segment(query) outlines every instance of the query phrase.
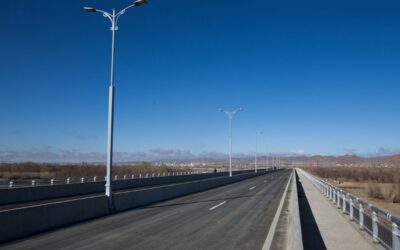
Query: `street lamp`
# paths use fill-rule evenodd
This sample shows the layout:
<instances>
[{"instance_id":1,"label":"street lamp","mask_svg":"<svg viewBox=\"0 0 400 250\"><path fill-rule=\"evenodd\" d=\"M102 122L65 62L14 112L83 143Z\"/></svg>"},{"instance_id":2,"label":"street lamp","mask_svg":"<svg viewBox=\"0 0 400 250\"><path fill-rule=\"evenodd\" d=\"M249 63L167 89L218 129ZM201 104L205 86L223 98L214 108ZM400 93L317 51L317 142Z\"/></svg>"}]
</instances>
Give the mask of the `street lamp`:
<instances>
[{"instance_id":1,"label":"street lamp","mask_svg":"<svg viewBox=\"0 0 400 250\"><path fill-rule=\"evenodd\" d=\"M229 122L229 176L232 177L232 119L235 114L239 111L244 111L242 110L244 109L240 108L232 111L226 111L222 109L219 109L219 111L224 113L228 116Z\"/></svg>"},{"instance_id":2,"label":"street lamp","mask_svg":"<svg viewBox=\"0 0 400 250\"><path fill-rule=\"evenodd\" d=\"M130 5L123 9L118 12L113 8L112 13L104 12L106 11L96 9L92 7L84 7L84 10L88 12L97 12L102 13L103 16L111 21L112 40L111 57L111 73L109 91L108 117L108 134L107 157L107 172L105 188L105 193L108 198L109 204L111 208L113 208L112 187L112 173L113 151L113 137L114 103L114 65L115 43L115 34L118 29L117 24L120 16L124 14L126 10L132 7L137 7L145 5L147 2L147 0L136 0Z\"/></svg>"},{"instance_id":3,"label":"street lamp","mask_svg":"<svg viewBox=\"0 0 400 250\"><path fill-rule=\"evenodd\" d=\"M255 173L257 173L257 157L258 141L258 135L262 135L263 134L262 130L261 132L257 132L256 135L256 140L255 155L255 164L254 162L255 168Z\"/></svg>"}]
</instances>

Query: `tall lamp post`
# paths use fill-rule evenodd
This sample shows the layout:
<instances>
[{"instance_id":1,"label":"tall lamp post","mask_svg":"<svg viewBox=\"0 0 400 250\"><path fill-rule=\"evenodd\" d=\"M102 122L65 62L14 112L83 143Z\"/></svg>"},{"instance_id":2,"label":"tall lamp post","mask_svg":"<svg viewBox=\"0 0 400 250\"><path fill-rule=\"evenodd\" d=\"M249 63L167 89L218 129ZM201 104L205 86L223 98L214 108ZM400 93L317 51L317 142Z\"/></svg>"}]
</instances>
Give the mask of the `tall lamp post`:
<instances>
[{"instance_id":1,"label":"tall lamp post","mask_svg":"<svg viewBox=\"0 0 400 250\"><path fill-rule=\"evenodd\" d=\"M222 109L219 109L219 111L224 113L228 116L229 122L229 176L232 177L232 120L234 115L239 111L244 111L242 110L244 109L240 108L232 111L226 111Z\"/></svg>"},{"instance_id":2,"label":"tall lamp post","mask_svg":"<svg viewBox=\"0 0 400 250\"><path fill-rule=\"evenodd\" d=\"M255 163L254 161L255 169L255 173L257 173L257 158L258 142L258 135L262 135L264 133L262 132L257 132L256 135L256 140L255 155Z\"/></svg>"},{"instance_id":3,"label":"tall lamp post","mask_svg":"<svg viewBox=\"0 0 400 250\"><path fill-rule=\"evenodd\" d=\"M118 28L117 24L120 16L124 14L126 10L132 7L139 7L145 5L147 2L147 0L136 0L130 5L123 9L117 12L113 7L112 13L90 7L84 7L84 10L90 12L96 12L100 13L111 21L112 42L111 53L111 73L109 91L108 117L108 133L107 156L107 172L105 188L105 193L108 198L109 204L111 208L113 208L112 187L112 174L113 152L113 134L114 112L114 65L115 43L115 38L116 32Z\"/></svg>"}]
</instances>

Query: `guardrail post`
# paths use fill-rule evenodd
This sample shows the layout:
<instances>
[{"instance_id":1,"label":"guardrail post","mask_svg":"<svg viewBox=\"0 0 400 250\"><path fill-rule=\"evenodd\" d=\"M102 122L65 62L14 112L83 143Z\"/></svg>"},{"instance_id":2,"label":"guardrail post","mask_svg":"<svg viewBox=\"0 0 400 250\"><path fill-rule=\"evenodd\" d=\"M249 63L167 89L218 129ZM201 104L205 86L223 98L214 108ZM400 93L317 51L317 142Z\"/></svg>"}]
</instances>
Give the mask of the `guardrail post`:
<instances>
[{"instance_id":1,"label":"guardrail post","mask_svg":"<svg viewBox=\"0 0 400 250\"><path fill-rule=\"evenodd\" d=\"M139 178L142 178L142 176L143 175L139 174Z\"/></svg>"},{"instance_id":2,"label":"guardrail post","mask_svg":"<svg viewBox=\"0 0 400 250\"><path fill-rule=\"evenodd\" d=\"M115 175L114 180L118 180L118 175Z\"/></svg>"},{"instance_id":3,"label":"guardrail post","mask_svg":"<svg viewBox=\"0 0 400 250\"><path fill-rule=\"evenodd\" d=\"M131 179L134 179L134 174L132 174L131 177Z\"/></svg>"},{"instance_id":4,"label":"guardrail post","mask_svg":"<svg viewBox=\"0 0 400 250\"><path fill-rule=\"evenodd\" d=\"M97 176L94 176L93 178L93 182L96 182L97 178Z\"/></svg>"},{"instance_id":5,"label":"guardrail post","mask_svg":"<svg viewBox=\"0 0 400 250\"><path fill-rule=\"evenodd\" d=\"M360 201L359 206L359 224L360 230L364 230L364 208L362 203Z\"/></svg>"},{"instance_id":6,"label":"guardrail post","mask_svg":"<svg viewBox=\"0 0 400 250\"><path fill-rule=\"evenodd\" d=\"M400 230L398 224L394 222L392 222L392 249L395 250L400 250Z\"/></svg>"},{"instance_id":7,"label":"guardrail post","mask_svg":"<svg viewBox=\"0 0 400 250\"><path fill-rule=\"evenodd\" d=\"M85 179L83 176L81 179L81 183L84 183Z\"/></svg>"},{"instance_id":8,"label":"guardrail post","mask_svg":"<svg viewBox=\"0 0 400 250\"><path fill-rule=\"evenodd\" d=\"M148 178L148 173L146 173L145 177Z\"/></svg>"},{"instance_id":9,"label":"guardrail post","mask_svg":"<svg viewBox=\"0 0 400 250\"><path fill-rule=\"evenodd\" d=\"M69 184L70 184L70 178L69 176L66 180L66 183Z\"/></svg>"},{"instance_id":10,"label":"guardrail post","mask_svg":"<svg viewBox=\"0 0 400 250\"><path fill-rule=\"evenodd\" d=\"M10 180L9 183L9 188L13 188L14 183L13 180Z\"/></svg>"},{"instance_id":11,"label":"guardrail post","mask_svg":"<svg viewBox=\"0 0 400 250\"><path fill-rule=\"evenodd\" d=\"M346 196L345 192L342 192L342 198L343 202L342 206L343 210L342 209L343 213L344 213L348 212L346 210Z\"/></svg>"},{"instance_id":12,"label":"guardrail post","mask_svg":"<svg viewBox=\"0 0 400 250\"><path fill-rule=\"evenodd\" d=\"M372 211L372 228L373 240L376 244L377 243L379 242L378 237L378 223L379 219L377 215L377 212L372 208L371 207Z\"/></svg>"},{"instance_id":13,"label":"guardrail post","mask_svg":"<svg viewBox=\"0 0 400 250\"><path fill-rule=\"evenodd\" d=\"M163 172L162 176L165 176L165 172Z\"/></svg>"},{"instance_id":14,"label":"guardrail post","mask_svg":"<svg viewBox=\"0 0 400 250\"><path fill-rule=\"evenodd\" d=\"M158 173L157 177L160 177L160 173Z\"/></svg>"},{"instance_id":15,"label":"guardrail post","mask_svg":"<svg viewBox=\"0 0 400 250\"><path fill-rule=\"evenodd\" d=\"M332 189L330 185L328 188L328 194L329 200L332 200Z\"/></svg>"},{"instance_id":16,"label":"guardrail post","mask_svg":"<svg viewBox=\"0 0 400 250\"><path fill-rule=\"evenodd\" d=\"M340 208L340 192L341 191L337 190L337 207Z\"/></svg>"},{"instance_id":17,"label":"guardrail post","mask_svg":"<svg viewBox=\"0 0 400 250\"><path fill-rule=\"evenodd\" d=\"M350 215L350 219L351 221L354 220L354 214L353 216L354 212L353 209L353 205L354 205L352 197L349 196L349 205Z\"/></svg>"},{"instance_id":18,"label":"guardrail post","mask_svg":"<svg viewBox=\"0 0 400 250\"><path fill-rule=\"evenodd\" d=\"M36 181L34 180L32 180L31 184L33 187L36 186Z\"/></svg>"},{"instance_id":19,"label":"guardrail post","mask_svg":"<svg viewBox=\"0 0 400 250\"><path fill-rule=\"evenodd\" d=\"M333 197L332 201L335 205L337 197L336 196L336 190L334 187L332 191L333 193Z\"/></svg>"},{"instance_id":20,"label":"guardrail post","mask_svg":"<svg viewBox=\"0 0 400 250\"><path fill-rule=\"evenodd\" d=\"M123 177L125 181L127 177L127 176L126 173Z\"/></svg>"},{"instance_id":21,"label":"guardrail post","mask_svg":"<svg viewBox=\"0 0 400 250\"><path fill-rule=\"evenodd\" d=\"M54 185L54 180L53 177L50 181L50 185Z\"/></svg>"}]
</instances>

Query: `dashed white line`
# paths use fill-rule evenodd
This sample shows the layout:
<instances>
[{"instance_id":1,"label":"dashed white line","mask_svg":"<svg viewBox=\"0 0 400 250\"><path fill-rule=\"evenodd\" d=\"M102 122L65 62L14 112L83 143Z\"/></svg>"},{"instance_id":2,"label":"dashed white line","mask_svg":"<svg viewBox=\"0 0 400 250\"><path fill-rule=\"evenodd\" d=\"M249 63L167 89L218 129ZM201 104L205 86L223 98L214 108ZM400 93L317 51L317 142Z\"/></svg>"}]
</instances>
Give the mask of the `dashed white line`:
<instances>
[{"instance_id":1,"label":"dashed white line","mask_svg":"<svg viewBox=\"0 0 400 250\"><path fill-rule=\"evenodd\" d=\"M255 186L251 187L250 186L249 190L252 190L257 187Z\"/></svg>"},{"instance_id":2,"label":"dashed white line","mask_svg":"<svg viewBox=\"0 0 400 250\"><path fill-rule=\"evenodd\" d=\"M210 211L215 209L219 207L220 206L224 205L226 202L227 201L224 201L214 206L209 209Z\"/></svg>"}]
</instances>

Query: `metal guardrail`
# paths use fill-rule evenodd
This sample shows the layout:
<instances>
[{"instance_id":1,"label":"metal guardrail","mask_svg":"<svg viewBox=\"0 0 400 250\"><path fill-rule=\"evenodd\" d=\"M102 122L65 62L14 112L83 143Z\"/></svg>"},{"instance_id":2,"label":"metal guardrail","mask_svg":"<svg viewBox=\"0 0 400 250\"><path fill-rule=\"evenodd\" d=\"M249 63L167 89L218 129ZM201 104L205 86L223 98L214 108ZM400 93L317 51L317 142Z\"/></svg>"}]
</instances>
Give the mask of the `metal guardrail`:
<instances>
[{"instance_id":1,"label":"metal guardrail","mask_svg":"<svg viewBox=\"0 0 400 250\"><path fill-rule=\"evenodd\" d=\"M13 179L0 181L0 189L13 188L30 187L45 186L49 186L67 184L77 183L98 182L104 181L106 177L102 178L98 176L88 177L83 176L81 177L69 177L65 179L29 179L15 180ZM113 180L127 180L147 178L179 176L197 174L214 173L213 169L208 171L187 171L175 172L143 173L135 175L134 174L128 175L127 174L121 175L115 175ZM277 167L272 167L265 169L258 169L261 171L268 171L278 169ZM244 169L240 171L247 171L253 169ZM223 172L229 173L226 171L222 171Z\"/></svg>"},{"instance_id":2,"label":"metal guardrail","mask_svg":"<svg viewBox=\"0 0 400 250\"><path fill-rule=\"evenodd\" d=\"M50 186L62 184L82 183L104 181L106 177L102 178L97 176L89 177L85 177L69 177L65 179L32 179L16 180L0 181L0 188L10 188L27 187L46 186ZM114 176L113 180L121 180L138 179L147 178L176 176L196 174L207 173L211 173L211 171L207 172L201 171L187 171L185 172L173 172L153 173L149 173L139 174L135 176L134 174L130 175L125 174L121 176L117 175Z\"/></svg>"},{"instance_id":3,"label":"metal guardrail","mask_svg":"<svg viewBox=\"0 0 400 250\"><path fill-rule=\"evenodd\" d=\"M400 250L400 218L395 216L387 211L365 201L313 175L303 170L299 169L302 174L315 186L345 214L348 214L351 221L358 223L360 230L364 230L372 236L374 242L379 243L386 249Z\"/></svg>"}]
</instances>

